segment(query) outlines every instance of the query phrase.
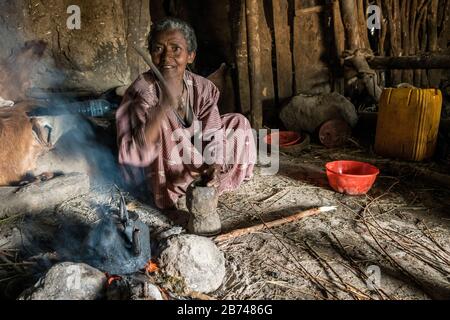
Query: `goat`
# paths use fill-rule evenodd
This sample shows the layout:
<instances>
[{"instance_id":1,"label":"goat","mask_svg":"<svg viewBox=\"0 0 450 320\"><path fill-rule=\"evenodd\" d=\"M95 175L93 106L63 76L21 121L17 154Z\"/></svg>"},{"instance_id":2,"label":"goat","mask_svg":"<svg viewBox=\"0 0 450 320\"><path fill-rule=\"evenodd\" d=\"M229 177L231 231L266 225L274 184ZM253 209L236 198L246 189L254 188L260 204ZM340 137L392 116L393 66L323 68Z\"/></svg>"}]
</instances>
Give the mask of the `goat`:
<instances>
[{"instance_id":1,"label":"goat","mask_svg":"<svg viewBox=\"0 0 450 320\"><path fill-rule=\"evenodd\" d=\"M26 96L26 91L30 85L30 75L32 67L42 56L46 46L45 42L41 41L28 41L19 51L0 63L0 174L0 185L7 185L19 182L28 171L32 170L35 165L37 157L44 152L48 146L43 136L43 128L36 119L32 119L27 116L26 111L32 108L32 104L28 102L22 102L13 107L14 102L23 101Z\"/></svg>"},{"instance_id":2,"label":"goat","mask_svg":"<svg viewBox=\"0 0 450 320\"><path fill-rule=\"evenodd\" d=\"M11 110L0 110L0 185L8 185L17 183L22 180L25 175L35 167L36 161L39 155L46 151L48 147L39 124L34 119L30 119L23 110L17 109Z\"/></svg>"}]
</instances>

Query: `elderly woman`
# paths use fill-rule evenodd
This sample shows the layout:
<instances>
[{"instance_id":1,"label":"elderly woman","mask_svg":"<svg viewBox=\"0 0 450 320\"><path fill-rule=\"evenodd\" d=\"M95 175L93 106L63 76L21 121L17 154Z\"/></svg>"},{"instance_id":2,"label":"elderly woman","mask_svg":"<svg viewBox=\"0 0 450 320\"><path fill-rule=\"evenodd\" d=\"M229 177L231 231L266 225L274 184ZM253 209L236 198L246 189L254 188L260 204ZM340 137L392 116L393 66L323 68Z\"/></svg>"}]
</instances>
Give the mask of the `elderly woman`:
<instances>
[{"instance_id":1,"label":"elderly woman","mask_svg":"<svg viewBox=\"0 0 450 320\"><path fill-rule=\"evenodd\" d=\"M165 84L161 83L152 71L141 74L128 89L116 114L117 122L119 153L119 163L128 167L144 169L146 182L154 196L155 204L162 209L175 207L179 198L183 195L191 182L201 175L209 186L215 186L220 194L237 188L243 181L251 178L256 156L255 144L250 124L242 114L232 114L220 115L217 104L219 97L219 92L215 85L207 79L186 70L187 65L194 61L197 47L196 37L192 28L185 22L172 18L167 18L153 26L149 36L149 48L153 61L163 76ZM171 96L177 99L166 99L169 95L163 88L169 88ZM169 105L167 101L177 101Z\"/></svg>"}]
</instances>

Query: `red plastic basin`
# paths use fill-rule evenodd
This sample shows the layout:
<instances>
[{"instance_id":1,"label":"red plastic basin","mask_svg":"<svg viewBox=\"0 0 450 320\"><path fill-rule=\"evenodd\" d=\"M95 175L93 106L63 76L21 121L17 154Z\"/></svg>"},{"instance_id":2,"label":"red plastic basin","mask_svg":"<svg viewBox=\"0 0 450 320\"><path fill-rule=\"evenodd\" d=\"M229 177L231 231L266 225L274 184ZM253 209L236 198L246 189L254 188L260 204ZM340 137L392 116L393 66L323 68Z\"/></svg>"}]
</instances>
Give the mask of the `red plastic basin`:
<instances>
[{"instance_id":1,"label":"red plastic basin","mask_svg":"<svg viewBox=\"0 0 450 320\"><path fill-rule=\"evenodd\" d=\"M279 146L282 147L294 145L298 143L301 139L301 135L299 133L290 131L278 131L280 132L272 133L264 137L264 142L269 145L272 144L272 139L275 139L277 136L279 140Z\"/></svg>"},{"instance_id":2,"label":"red plastic basin","mask_svg":"<svg viewBox=\"0 0 450 320\"><path fill-rule=\"evenodd\" d=\"M345 160L341 161L335 161L326 164L326 172L330 186L337 192L344 193L350 195L358 195L365 194L370 190L380 171L377 167L367 163L355 161L348 161Z\"/></svg>"}]
</instances>

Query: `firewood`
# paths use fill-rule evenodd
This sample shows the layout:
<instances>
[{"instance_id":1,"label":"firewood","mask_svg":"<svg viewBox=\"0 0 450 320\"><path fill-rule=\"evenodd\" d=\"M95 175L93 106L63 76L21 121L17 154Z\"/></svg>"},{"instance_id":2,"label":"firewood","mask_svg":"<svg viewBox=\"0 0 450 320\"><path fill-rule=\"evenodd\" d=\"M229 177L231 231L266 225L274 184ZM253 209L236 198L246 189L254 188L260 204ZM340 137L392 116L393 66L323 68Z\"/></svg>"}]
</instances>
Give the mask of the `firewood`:
<instances>
[{"instance_id":1,"label":"firewood","mask_svg":"<svg viewBox=\"0 0 450 320\"><path fill-rule=\"evenodd\" d=\"M282 218L266 223L264 223L245 228L237 229L227 233L218 236L214 238L214 242L222 242L244 235L250 234L255 232L280 226L287 223L294 222L306 217L316 215L323 212L327 212L336 210L336 206L325 207L315 208L304 211L298 212L293 215Z\"/></svg>"}]
</instances>

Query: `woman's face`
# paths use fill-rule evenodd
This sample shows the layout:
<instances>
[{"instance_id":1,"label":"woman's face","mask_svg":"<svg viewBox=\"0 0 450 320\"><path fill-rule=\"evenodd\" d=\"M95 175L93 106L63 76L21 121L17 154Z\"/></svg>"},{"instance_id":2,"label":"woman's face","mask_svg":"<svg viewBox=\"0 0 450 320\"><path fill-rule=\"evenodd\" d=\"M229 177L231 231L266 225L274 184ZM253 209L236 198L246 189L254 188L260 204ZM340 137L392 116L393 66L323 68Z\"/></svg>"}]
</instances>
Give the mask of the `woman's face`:
<instances>
[{"instance_id":1,"label":"woman's face","mask_svg":"<svg viewBox=\"0 0 450 320\"><path fill-rule=\"evenodd\" d=\"M178 30L168 30L157 34L156 35L151 50L151 54L153 61L163 75L166 80L182 80L187 64L193 63L195 56L195 52L188 53L188 44L182 33Z\"/></svg>"}]
</instances>

